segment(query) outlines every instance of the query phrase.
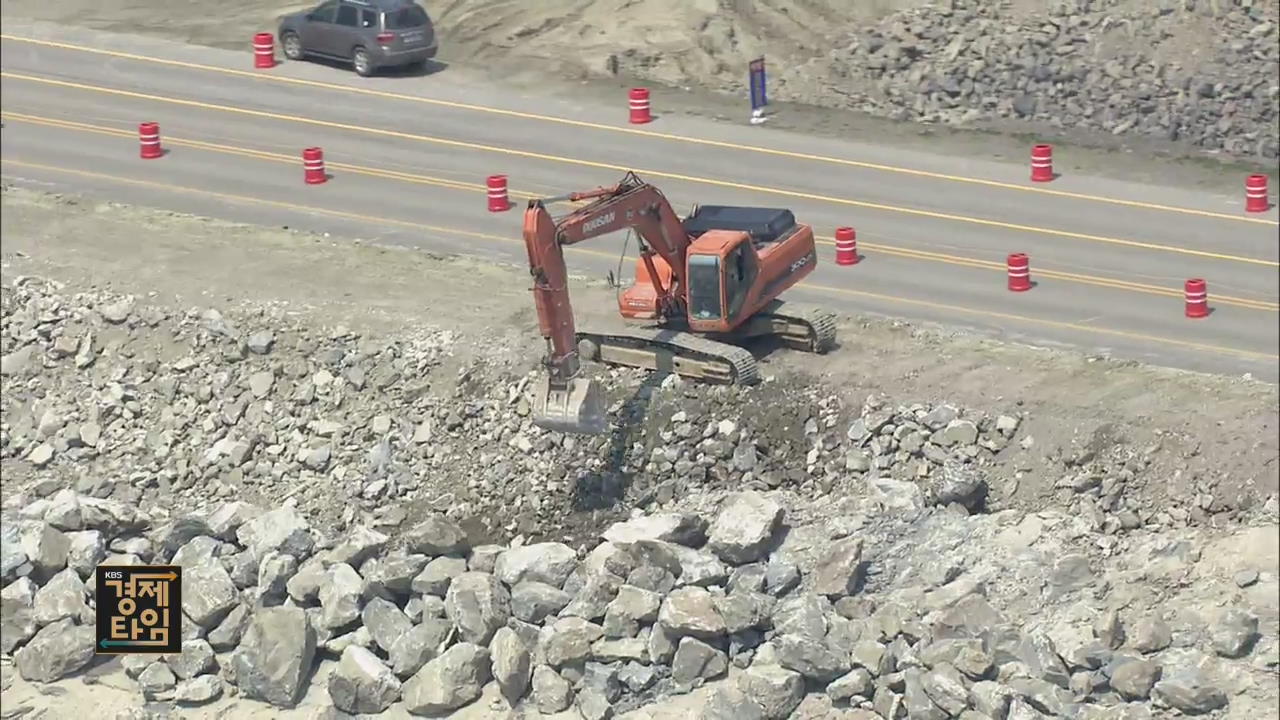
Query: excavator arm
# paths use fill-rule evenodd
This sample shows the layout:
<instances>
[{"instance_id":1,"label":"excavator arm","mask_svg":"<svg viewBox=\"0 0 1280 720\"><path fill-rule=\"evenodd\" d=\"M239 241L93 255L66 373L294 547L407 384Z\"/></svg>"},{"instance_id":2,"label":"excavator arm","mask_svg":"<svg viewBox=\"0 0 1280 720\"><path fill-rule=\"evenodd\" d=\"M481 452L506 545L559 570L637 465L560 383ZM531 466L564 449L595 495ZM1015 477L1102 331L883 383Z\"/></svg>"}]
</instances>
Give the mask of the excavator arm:
<instances>
[{"instance_id":1,"label":"excavator arm","mask_svg":"<svg viewBox=\"0 0 1280 720\"><path fill-rule=\"evenodd\" d=\"M672 270L670 285L657 288L660 309L667 315L684 312L686 288L685 275L689 238L671 205L657 188L643 182L631 172L617 185L550 198L530 200L525 214L523 231L533 283L532 287L540 330L548 344L547 371L537 392L534 422L541 427L568 432L599 434L608 426L602 390L594 383L579 378L580 366L563 248L625 228L633 228L640 240L640 254L652 277L659 277L651 257L658 254ZM545 208L556 201L592 201L557 221Z\"/></svg>"}]
</instances>

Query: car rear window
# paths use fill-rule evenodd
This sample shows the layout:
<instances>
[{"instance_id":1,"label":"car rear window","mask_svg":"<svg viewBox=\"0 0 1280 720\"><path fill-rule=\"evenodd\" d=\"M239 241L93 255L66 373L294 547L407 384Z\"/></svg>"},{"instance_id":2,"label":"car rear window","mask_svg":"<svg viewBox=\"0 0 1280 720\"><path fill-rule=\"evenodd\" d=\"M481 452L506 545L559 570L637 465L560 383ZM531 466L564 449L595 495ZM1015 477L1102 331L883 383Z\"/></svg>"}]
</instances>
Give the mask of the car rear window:
<instances>
[{"instance_id":1,"label":"car rear window","mask_svg":"<svg viewBox=\"0 0 1280 720\"><path fill-rule=\"evenodd\" d=\"M386 30L393 30L410 29L421 27L427 24L428 20L426 12L419 6L415 5L386 13Z\"/></svg>"}]
</instances>

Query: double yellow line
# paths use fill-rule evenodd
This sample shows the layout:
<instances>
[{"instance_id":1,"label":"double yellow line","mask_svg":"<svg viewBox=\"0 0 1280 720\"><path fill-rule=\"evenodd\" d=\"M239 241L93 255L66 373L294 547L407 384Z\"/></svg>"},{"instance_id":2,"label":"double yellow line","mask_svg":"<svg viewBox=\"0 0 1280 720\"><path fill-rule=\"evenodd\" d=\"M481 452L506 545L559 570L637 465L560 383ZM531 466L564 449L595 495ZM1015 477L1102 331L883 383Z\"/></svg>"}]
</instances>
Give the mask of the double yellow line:
<instances>
[{"instance_id":1,"label":"double yellow line","mask_svg":"<svg viewBox=\"0 0 1280 720\"><path fill-rule=\"evenodd\" d=\"M1132 342L1151 343L1214 354L1232 356L1252 361L1276 362L1280 357L1275 354L1075 323L986 310L852 289L802 282L796 288L803 290L906 306L988 320L995 320L1122 339ZM382 216L374 216L260 198L231 194L57 166L0 158L1 164L148 188L156 191L217 199L225 202L274 208L302 214L331 217L371 225L395 226L422 232L485 240L507 244L521 242L516 238L432 225ZM569 247L566 252L576 255L600 257L616 262L616 255L588 248Z\"/></svg>"},{"instance_id":2,"label":"double yellow line","mask_svg":"<svg viewBox=\"0 0 1280 720\"><path fill-rule=\"evenodd\" d=\"M536 121L745 152L782 157L981 186L1145 209L1275 226L1277 221L1261 218L1089 194L895 166L745 144L541 114L380 90L230 68L0 33L0 39L47 47L243 78L261 82L270 82L429 105L453 109Z\"/></svg>"},{"instance_id":3,"label":"double yellow line","mask_svg":"<svg viewBox=\"0 0 1280 720\"><path fill-rule=\"evenodd\" d=\"M1040 227L988 219L850 199L819 194L615 164L392 130L185 99L181 99L4 71L0 71L0 77L155 102L371 135L473 150L543 161L622 172L634 171L644 176L657 177L698 184L920 217L1112 245L1263 266L1280 267L1280 262L1259 258Z\"/></svg>"},{"instance_id":4,"label":"double yellow line","mask_svg":"<svg viewBox=\"0 0 1280 720\"><path fill-rule=\"evenodd\" d=\"M330 168L359 175L478 193L487 192L485 185L392 170L329 161ZM864 241L861 247L886 255L1001 272L1007 269L1002 263L929 251L897 247ZM1171 297L1181 297L1181 290L1154 285L1054 270L1035 268L1036 276L1101 287ZM165 144L280 163L298 164L298 156L195 140L166 136ZM132 138L134 132L74 121L3 111L0 115L7 121L15 121L81 132ZM1280 312L1280 303L1214 293L1214 303L1268 312ZM536 198L537 194L509 188L509 195L524 200ZM834 238L818 235L819 244L834 246Z\"/></svg>"}]
</instances>

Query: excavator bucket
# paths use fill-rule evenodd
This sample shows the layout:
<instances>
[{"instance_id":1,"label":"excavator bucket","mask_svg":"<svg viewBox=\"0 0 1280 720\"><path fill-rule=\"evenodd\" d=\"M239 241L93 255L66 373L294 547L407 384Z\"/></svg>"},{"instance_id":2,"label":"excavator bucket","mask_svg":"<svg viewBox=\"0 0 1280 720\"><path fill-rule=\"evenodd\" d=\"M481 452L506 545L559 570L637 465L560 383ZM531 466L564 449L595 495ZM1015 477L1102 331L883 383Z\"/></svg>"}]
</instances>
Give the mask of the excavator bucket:
<instances>
[{"instance_id":1,"label":"excavator bucket","mask_svg":"<svg viewBox=\"0 0 1280 720\"><path fill-rule=\"evenodd\" d=\"M545 429L578 434L603 434L608 428L605 398L598 384L592 380L581 378L570 380L566 385L552 384L549 377L544 376L538 382L538 386L535 390L534 424Z\"/></svg>"}]
</instances>

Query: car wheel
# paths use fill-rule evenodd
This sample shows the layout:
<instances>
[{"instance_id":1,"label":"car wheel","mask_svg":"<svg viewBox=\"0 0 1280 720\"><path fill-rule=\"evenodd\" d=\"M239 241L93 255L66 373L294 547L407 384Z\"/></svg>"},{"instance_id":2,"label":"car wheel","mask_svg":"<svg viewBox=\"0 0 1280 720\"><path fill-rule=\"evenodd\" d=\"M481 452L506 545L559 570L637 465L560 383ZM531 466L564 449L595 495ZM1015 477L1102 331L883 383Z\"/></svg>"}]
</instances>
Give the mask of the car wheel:
<instances>
[{"instance_id":1,"label":"car wheel","mask_svg":"<svg viewBox=\"0 0 1280 720\"><path fill-rule=\"evenodd\" d=\"M363 77L367 77L373 74L374 68L370 59L366 51L363 47L355 47L352 53L352 62L356 73Z\"/></svg>"},{"instance_id":2,"label":"car wheel","mask_svg":"<svg viewBox=\"0 0 1280 720\"><path fill-rule=\"evenodd\" d=\"M299 61L304 59L305 53L300 37L295 33L291 32L287 32L281 37L281 42L284 54L290 61Z\"/></svg>"}]
</instances>

